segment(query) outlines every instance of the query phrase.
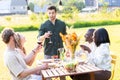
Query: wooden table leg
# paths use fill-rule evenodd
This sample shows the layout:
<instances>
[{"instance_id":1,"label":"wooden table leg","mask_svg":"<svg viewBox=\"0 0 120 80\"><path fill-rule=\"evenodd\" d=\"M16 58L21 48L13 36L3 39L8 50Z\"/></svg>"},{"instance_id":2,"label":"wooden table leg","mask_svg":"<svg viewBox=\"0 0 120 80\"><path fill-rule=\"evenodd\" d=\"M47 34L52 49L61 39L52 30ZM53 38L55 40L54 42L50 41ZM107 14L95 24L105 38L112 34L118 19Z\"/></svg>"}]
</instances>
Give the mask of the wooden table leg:
<instances>
[{"instance_id":1,"label":"wooden table leg","mask_svg":"<svg viewBox=\"0 0 120 80\"><path fill-rule=\"evenodd\" d=\"M90 75L90 80L95 80L94 72L91 72Z\"/></svg>"},{"instance_id":2,"label":"wooden table leg","mask_svg":"<svg viewBox=\"0 0 120 80\"><path fill-rule=\"evenodd\" d=\"M42 80L46 80L43 76L42 74Z\"/></svg>"}]
</instances>

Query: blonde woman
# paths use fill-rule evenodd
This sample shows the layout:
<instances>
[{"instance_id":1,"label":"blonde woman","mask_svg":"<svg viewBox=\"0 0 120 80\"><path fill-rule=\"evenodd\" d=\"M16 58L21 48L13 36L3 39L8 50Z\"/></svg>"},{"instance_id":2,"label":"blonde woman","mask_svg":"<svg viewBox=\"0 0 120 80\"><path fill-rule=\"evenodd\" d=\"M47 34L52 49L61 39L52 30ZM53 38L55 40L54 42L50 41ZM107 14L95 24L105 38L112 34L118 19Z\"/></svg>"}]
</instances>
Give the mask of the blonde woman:
<instances>
[{"instance_id":1,"label":"blonde woman","mask_svg":"<svg viewBox=\"0 0 120 80\"><path fill-rule=\"evenodd\" d=\"M42 47L41 45L37 44L35 48L29 53L31 54L29 54L24 57L21 54L21 50L18 48L16 48L16 36L17 36L14 31L14 30L7 28L8 29L4 29L2 32L2 39L5 44L6 44L6 48L4 54L4 62L6 66L9 70L11 75L12 75L12 80L32 80L30 79L38 80L42 80L42 76L41 78L40 73L38 77L38 75L36 75L41 72L40 71L47 68L48 66L47 64L43 64L43 65L32 68L28 68L27 65L31 65L32 59L34 59L36 57L37 53L39 53ZM24 39L21 39L21 43L23 40ZM35 76L32 76L33 75Z\"/></svg>"},{"instance_id":2,"label":"blonde woman","mask_svg":"<svg viewBox=\"0 0 120 80\"><path fill-rule=\"evenodd\" d=\"M15 47L20 49L22 52L21 52L24 58L26 55L26 51L24 47L24 43L26 42L25 36L24 36L21 34L17 32L15 34L17 35L14 35L15 41Z\"/></svg>"}]
</instances>

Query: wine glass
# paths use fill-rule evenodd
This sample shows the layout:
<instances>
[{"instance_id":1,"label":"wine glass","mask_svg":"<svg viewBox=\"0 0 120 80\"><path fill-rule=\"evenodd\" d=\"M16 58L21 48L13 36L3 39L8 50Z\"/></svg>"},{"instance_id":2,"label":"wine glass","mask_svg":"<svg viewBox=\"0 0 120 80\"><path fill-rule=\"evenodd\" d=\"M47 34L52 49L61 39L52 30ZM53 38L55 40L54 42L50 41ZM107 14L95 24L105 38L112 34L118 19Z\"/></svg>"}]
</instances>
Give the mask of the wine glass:
<instances>
[{"instance_id":1,"label":"wine glass","mask_svg":"<svg viewBox=\"0 0 120 80\"><path fill-rule=\"evenodd\" d=\"M40 41L39 41L36 43L40 45L43 46L42 42Z\"/></svg>"},{"instance_id":2,"label":"wine glass","mask_svg":"<svg viewBox=\"0 0 120 80\"><path fill-rule=\"evenodd\" d=\"M49 37L49 43L52 43L51 39L52 33L52 31L48 31L50 39Z\"/></svg>"}]
</instances>

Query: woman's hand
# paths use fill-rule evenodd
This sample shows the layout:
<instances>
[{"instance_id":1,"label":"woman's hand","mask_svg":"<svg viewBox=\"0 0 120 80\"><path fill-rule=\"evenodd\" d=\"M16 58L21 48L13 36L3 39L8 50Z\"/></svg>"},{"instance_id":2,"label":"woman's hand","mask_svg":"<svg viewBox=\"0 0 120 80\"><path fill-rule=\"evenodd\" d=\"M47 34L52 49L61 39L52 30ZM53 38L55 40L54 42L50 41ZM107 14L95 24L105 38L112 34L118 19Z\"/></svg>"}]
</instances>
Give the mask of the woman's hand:
<instances>
[{"instance_id":1,"label":"woman's hand","mask_svg":"<svg viewBox=\"0 0 120 80\"><path fill-rule=\"evenodd\" d=\"M84 45L80 45L80 46L83 50L88 51L89 54L91 52L90 48Z\"/></svg>"},{"instance_id":2,"label":"woman's hand","mask_svg":"<svg viewBox=\"0 0 120 80\"><path fill-rule=\"evenodd\" d=\"M35 54L36 53L40 52L40 51L42 48L42 44L38 44L33 50Z\"/></svg>"}]
</instances>

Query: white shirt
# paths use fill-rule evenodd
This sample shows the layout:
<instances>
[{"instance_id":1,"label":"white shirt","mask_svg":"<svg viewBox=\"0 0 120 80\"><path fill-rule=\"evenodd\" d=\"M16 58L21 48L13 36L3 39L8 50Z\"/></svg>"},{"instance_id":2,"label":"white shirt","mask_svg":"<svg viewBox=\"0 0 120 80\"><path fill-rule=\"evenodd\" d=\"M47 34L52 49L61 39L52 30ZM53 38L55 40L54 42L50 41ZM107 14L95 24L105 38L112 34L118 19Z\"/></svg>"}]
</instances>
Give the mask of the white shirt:
<instances>
[{"instance_id":1,"label":"white shirt","mask_svg":"<svg viewBox=\"0 0 120 80\"><path fill-rule=\"evenodd\" d=\"M89 54L89 58L88 62L95 65L96 66L104 70L112 71L111 70L111 59L112 59L110 55L109 44L110 43L106 43L102 44L99 44L101 45L97 47L95 51Z\"/></svg>"},{"instance_id":2,"label":"white shirt","mask_svg":"<svg viewBox=\"0 0 120 80\"><path fill-rule=\"evenodd\" d=\"M94 42L89 43L87 42L86 42L85 45L90 48L92 54L95 50L96 48L96 46ZM75 57L78 57L81 56L84 52L88 58L90 53L87 52L89 51L85 51L81 49L82 50L80 50L76 52L75 53Z\"/></svg>"}]
</instances>

